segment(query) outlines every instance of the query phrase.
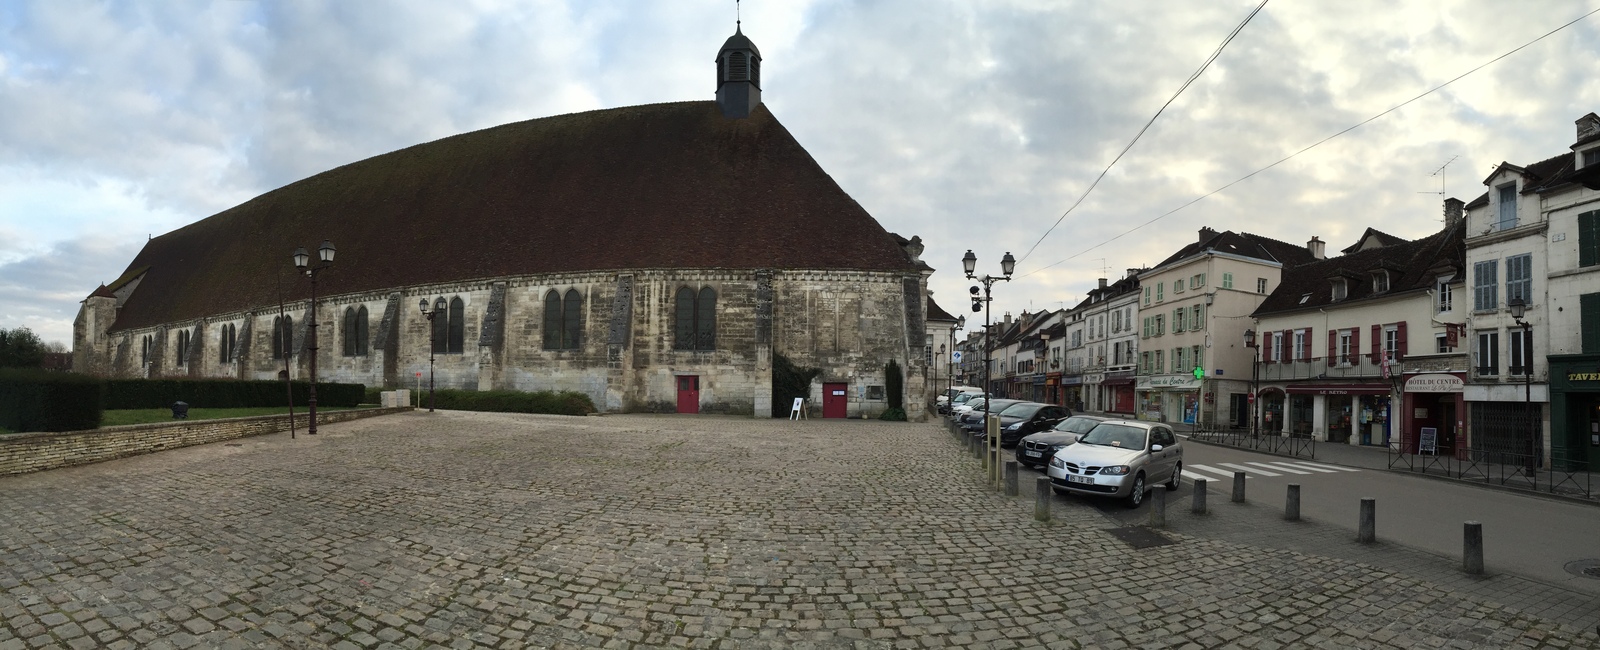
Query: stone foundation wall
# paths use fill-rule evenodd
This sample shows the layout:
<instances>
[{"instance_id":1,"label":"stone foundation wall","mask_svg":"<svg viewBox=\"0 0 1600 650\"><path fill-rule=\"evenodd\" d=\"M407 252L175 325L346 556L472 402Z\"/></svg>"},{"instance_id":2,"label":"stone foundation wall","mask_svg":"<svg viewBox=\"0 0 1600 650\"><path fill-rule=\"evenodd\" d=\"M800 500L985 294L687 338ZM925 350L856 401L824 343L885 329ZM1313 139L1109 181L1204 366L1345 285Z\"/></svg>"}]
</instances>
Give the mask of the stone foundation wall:
<instances>
[{"instance_id":1,"label":"stone foundation wall","mask_svg":"<svg viewBox=\"0 0 1600 650\"><path fill-rule=\"evenodd\" d=\"M99 462L160 451L285 431L290 429L290 416L279 415L132 425L68 432L11 434L0 436L0 476L25 473ZM317 423L323 425L408 411L410 407L325 411L318 414ZM295 425L303 430L308 420L305 413L296 413Z\"/></svg>"}]
</instances>

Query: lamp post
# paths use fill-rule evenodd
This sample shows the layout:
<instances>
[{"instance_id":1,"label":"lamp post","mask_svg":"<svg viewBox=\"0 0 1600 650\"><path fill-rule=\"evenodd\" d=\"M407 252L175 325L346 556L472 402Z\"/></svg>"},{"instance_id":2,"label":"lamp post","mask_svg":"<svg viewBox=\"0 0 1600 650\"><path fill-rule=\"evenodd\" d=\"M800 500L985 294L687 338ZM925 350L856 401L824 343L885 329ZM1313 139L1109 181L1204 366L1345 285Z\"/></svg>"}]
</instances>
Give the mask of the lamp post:
<instances>
[{"instance_id":1,"label":"lamp post","mask_svg":"<svg viewBox=\"0 0 1600 650\"><path fill-rule=\"evenodd\" d=\"M433 334L433 324L434 318L447 310L448 306L443 297L438 297L430 311L429 302L425 297L419 301L419 308L422 315L429 321L429 413L434 412L434 355L437 342Z\"/></svg>"},{"instance_id":2,"label":"lamp post","mask_svg":"<svg viewBox=\"0 0 1600 650\"><path fill-rule=\"evenodd\" d=\"M1508 300L1508 307L1516 325L1522 328L1523 336L1519 344L1522 361L1522 371L1525 387L1525 417L1528 423L1530 450L1528 467L1537 467L1535 459L1538 453L1536 422L1531 403L1531 381L1533 369L1532 347L1530 343L1531 323L1522 320L1527 306L1523 298L1518 297Z\"/></svg>"},{"instance_id":3,"label":"lamp post","mask_svg":"<svg viewBox=\"0 0 1600 650\"><path fill-rule=\"evenodd\" d=\"M318 273L331 267L335 257L335 246L328 240L324 240L318 248L318 256L321 263L313 266L309 264L309 255L303 247L297 248L292 255L293 262L296 268L304 272L311 282L310 319L308 326L310 333L309 347L310 353L310 384L308 398L308 408L309 414L308 435L317 435L316 413L317 397L316 391L318 346L318 323L316 305L316 277Z\"/></svg>"},{"instance_id":4,"label":"lamp post","mask_svg":"<svg viewBox=\"0 0 1600 650\"><path fill-rule=\"evenodd\" d=\"M955 350L955 332L963 328L965 324L965 316L958 316L957 320L952 326L949 333L949 353L945 354L945 358L947 367L947 387L946 412L950 411L953 387L953 358Z\"/></svg>"},{"instance_id":5,"label":"lamp post","mask_svg":"<svg viewBox=\"0 0 1600 650\"><path fill-rule=\"evenodd\" d=\"M982 297L977 296L980 291L977 285L972 286L969 291L973 298L972 310L975 312L981 309L985 316L985 361L983 390L985 395L984 422L987 430L990 413L990 404L993 400L990 375L992 362L991 328L989 305L992 301L991 290L994 283L1001 280L1009 281L1014 270L1015 260L1010 252L1006 252L1001 261L1003 277L986 275L979 277L974 276L977 259L973 251L969 249L962 259L965 274L967 279L977 280L983 284Z\"/></svg>"},{"instance_id":6,"label":"lamp post","mask_svg":"<svg viewBox=\"0 0 1600 650\"><path fill-rule=\"evenodd\" d=\"M1257 412L1258 406L1259 354L1259 347L1256 340L1256 333L1251 329L1247 329L1244 333L1244 345L1252 350L1253 354L1252 362L1251 391L1249 397L1249 402L1251 406L1250 421L1250 431L1253 438L1259 435L1259 420Z\"/></svg>"}]
</instances>

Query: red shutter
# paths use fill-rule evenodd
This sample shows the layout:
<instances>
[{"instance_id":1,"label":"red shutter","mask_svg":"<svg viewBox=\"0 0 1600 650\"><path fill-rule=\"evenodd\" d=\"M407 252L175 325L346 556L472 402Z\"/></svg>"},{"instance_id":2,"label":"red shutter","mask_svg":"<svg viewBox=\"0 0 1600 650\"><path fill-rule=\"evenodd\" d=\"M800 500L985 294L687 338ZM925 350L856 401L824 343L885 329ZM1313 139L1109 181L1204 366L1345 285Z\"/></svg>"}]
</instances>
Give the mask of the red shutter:
<instances>
[{"instance_id":1,"label":"red shutter","mask_svg":"<svg viewBox=\"0 0 1600 650\"><path fill-rule=\"evenodd\" d=\"M1402 321L1397 324L1397 358L1393 360L1399 362L1404 359L1407 353L1407 337L1406 322Z\"/></svg>"},{"instance_id":2,"label":"red shutter","mask_svg":"<svg viewBox=\"0 0 1600 650\"><path fill-rule=\"evenodd\" d=\"M1382 359L1382 329L1381 325L1371 325L1372 339L1370 353L1370 361L1374 364L1380 363Z\"/></svg>"},{"instance_id":3,"label":"red shutter","mask_svg":"<svg viewBox=\"0 0 1600 650\"><path fill-rule=\"evenodd\" d=\"M1325 359L1330 368L1336 366L1338 362L1337 345L1337 331L1331 329L1327 332L1328 344Z\"/></svg>"},{"instance_id":4,"label":"red shutter","mask_svg":"<svg viewBox=\"0 0 1600 650\"><path fill-rule=\"evenodd\" d=\"M1283 330L1284 344L1284 357L1281 362L1284 363L1290 363L1296 358L1293 350L1294 345L1293 340L1293 334L1294 330Z\"/></svg>"},{"instance_id":5,"label":"red shutter","mask_svg":"<svg viewBox=\"0 0 1600 650\"><path fill-rule=\"evenodd\" d=\"M1360 355L1359 349L1360 347L1359 328L1351 328L1350 332L1351 338L1350 347L1347 354L1346 361L1352 366L1356 366Z\"/></svg>"},{"instance_id":6,"label":"red shutter","mask_svg":"<svg viewBox=\"0 0 1600 650\"><path fill-rule=\"evenodd\" d=\"M1313 347L1312 340L1313 328L1305 328L1303 331L1302 348L1302 358L1309 361L1313 358L1311 354Z\"/></svg>"}]
</instances>

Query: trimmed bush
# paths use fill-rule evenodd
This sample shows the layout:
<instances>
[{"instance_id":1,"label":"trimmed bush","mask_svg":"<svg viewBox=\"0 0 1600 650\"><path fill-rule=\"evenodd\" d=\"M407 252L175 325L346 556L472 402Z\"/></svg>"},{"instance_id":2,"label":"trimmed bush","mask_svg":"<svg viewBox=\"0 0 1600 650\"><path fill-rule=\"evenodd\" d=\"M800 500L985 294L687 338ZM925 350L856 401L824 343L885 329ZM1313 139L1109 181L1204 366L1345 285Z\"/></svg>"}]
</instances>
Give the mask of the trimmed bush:
<instances>
[{"instance_id":1,"label":"trimmed bush","mask_svg":"<svg viewBox=\"0 0 1600 650\"><path fill-rule=\"evenodd\" d=\"M887 409L880 415L879 419L885 421L906 421L907 419L906 413L900 408L894 408L892 407Z\"/></svg>"},{"instance_id":2,"label":"trimmed bush","mask_svg":"<svg viewBox=\"0 0 1600 650\"><path fill-rule=\"evenodd\" d=\"M441 389L434 392L434 407L438 409L495 412L550 414L581 416L598 411L587 394L570 391L553 392L549 391L529 392L503 390L487 391L472 391L453 389ZM421 396L422 404L425 408L429 403L429 396L425 390Z\"/></svg>"},{"instance_id":3,"label":"trimmed bush","mask_svg":"<svg viewBox=\"0 0 1600 650\"><path fill-rule=\"evenodd\" d=\"M274 380L184 379L113 379L105 381L105 409L122 409L166 408L176 401L184 401L192 407L207 408L233 408L280 407L288 405L289 393L283 382ZM363 384L317 382L318 405L355 407L362 403L367 389ZM309 395L309 382L291 382L295 406L307 405Z\"/></svg>"},{"instance_id":4,"label":"trimmed bush","mask_svg":"<svg viewBox=\"0 0 1600 650\"><path fill-rule=\"evenodd\" d=\"M0 369L0 427L17 432L46 431L72 431L98 428L103 415L104 395L102 383L97 378L69 373L54 373L28 369Z\"/></svg>"}]
</instances>

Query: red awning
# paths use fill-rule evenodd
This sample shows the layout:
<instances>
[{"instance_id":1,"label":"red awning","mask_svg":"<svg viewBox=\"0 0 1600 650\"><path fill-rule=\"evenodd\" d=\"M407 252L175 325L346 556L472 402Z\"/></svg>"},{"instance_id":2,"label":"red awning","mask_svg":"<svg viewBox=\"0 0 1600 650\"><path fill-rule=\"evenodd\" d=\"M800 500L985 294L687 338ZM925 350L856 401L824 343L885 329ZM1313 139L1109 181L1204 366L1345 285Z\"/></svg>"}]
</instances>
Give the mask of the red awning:
<instances>
[{"instance_id":1,"label":"red awning","mask_svg":"<svg viewBox=\"0 0 1600 650\"><path fill-rule=\"evenodd\" d=\"M1389 394L1393 391L1392 387L1386 384L1314 384L1312 385L1293 385L1286 387L1286 391L1291 394L1332 395L1370 395Z\"/></svg>"}]
</instances>

